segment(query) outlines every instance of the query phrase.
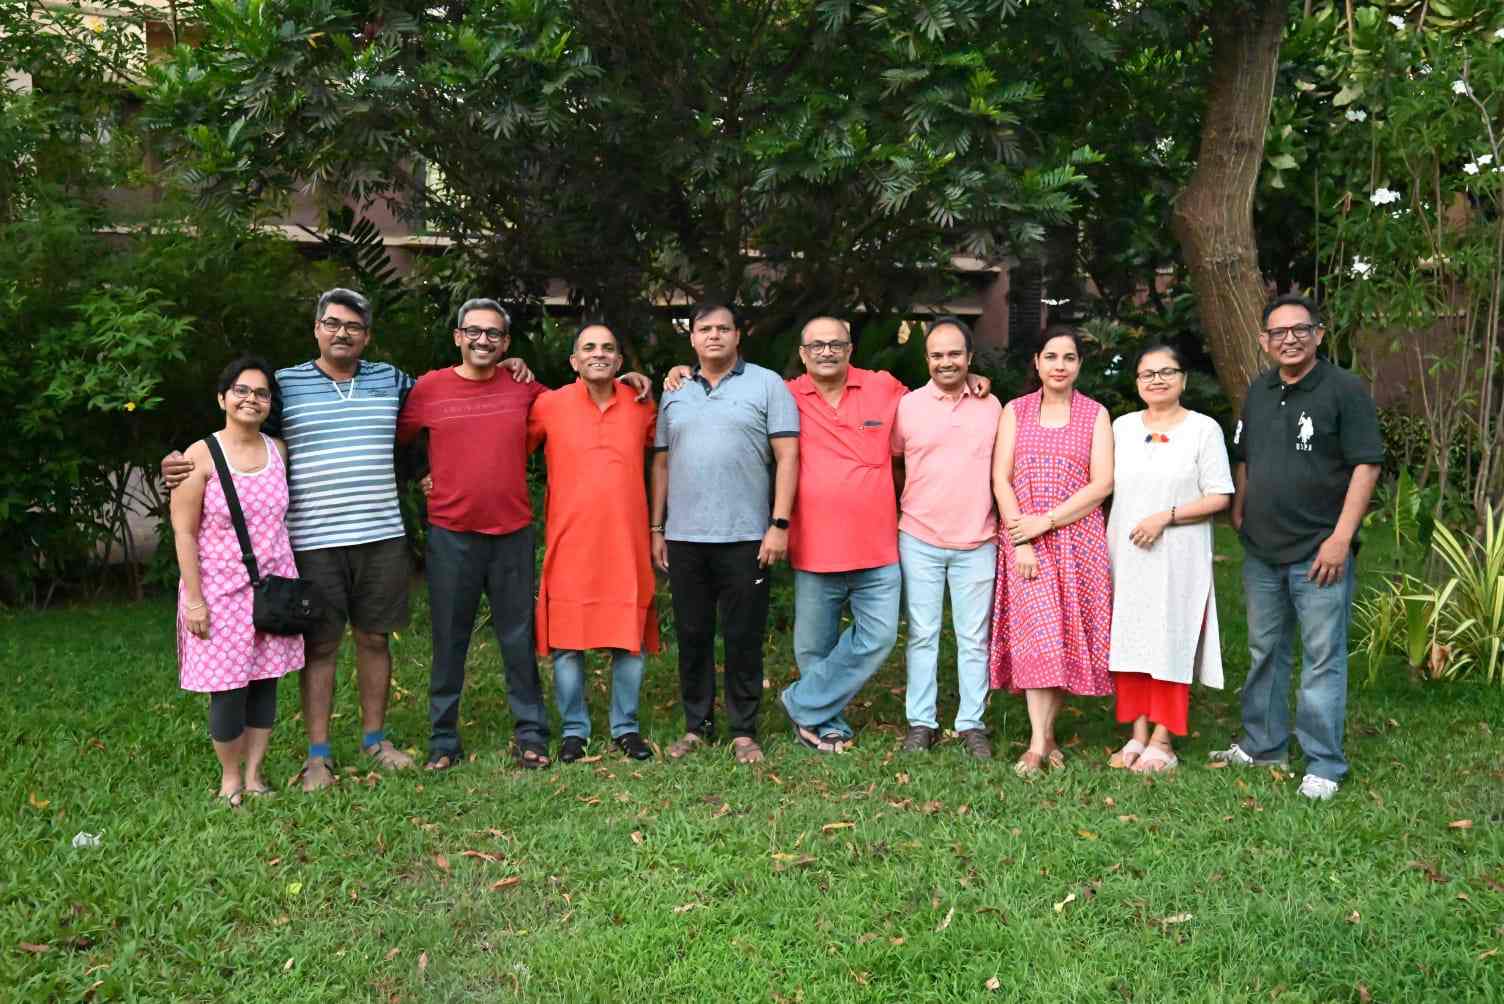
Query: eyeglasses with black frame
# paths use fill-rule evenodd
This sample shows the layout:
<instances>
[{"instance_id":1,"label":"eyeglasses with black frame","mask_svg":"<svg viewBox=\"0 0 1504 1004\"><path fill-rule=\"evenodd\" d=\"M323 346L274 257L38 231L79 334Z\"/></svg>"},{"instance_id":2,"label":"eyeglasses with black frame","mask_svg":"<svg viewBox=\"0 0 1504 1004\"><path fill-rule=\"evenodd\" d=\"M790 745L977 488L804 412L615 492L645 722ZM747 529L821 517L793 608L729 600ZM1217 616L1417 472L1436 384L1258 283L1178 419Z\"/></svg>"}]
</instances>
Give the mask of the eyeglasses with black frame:
<instances>
[{"instance_id":1,"label":"eyeglasses with black frame","mask_svg":"<svg viewBox=\"0 0 1504 1004\"><path fill-rule=\"evenodd\" d=\"M1287 340L1293 339L1296 343L1303 343L1313 336L1315 332L1319 329L1319 325L1311 323L1304 323L1300 324L1266 329L1263 333L1271 344L1282 344Z\"/></svg>"},{"instance_id":2,"label":"eyeglasses with black frame","mask_svg":"<svg viewBox=\"0 0 1504 1004\"><path fill-rule=\"evenodd\" d=\"M325 332L331 335L336 335L342 330L347 334L353 336L363 335L367 330L367 325L359 321L343 321L332 316L320 319L318 324Z\"/></svg>"},{"instance_id":3,"label":"eyeglasses with black frame","mask_svg":"<svg viewBox=\"0 0 1504 1004\"><path fill-rule=\"evenodd\" d=\"M801 348L808 351L813 355L821 355L826 353L843 354L851 345L850 340L831 340L829 341L813 341L802 344Z\"/></svg>"},{"instance_id":4,"label":"eyeglasses with black frame","mask_svg":"<svg viewBox=\"0 0 1504 1004\"><path fill-rule=\"evenodd\" d=\"M483 340L493 343L498 343L508 334L505 330L498 328L484 328L476 326L467 326L460 329L460 333L469 341L473 343Z\"/></svg>"},{"instance_id":5,"label":"eyeglasses with black frame","mask_svg":"<svg viewBox=\"0 0 1504 1004\"><path fill-rule=\"evenodd\" d=\"M235 383L229 389L230 395L239 400L243 400L253 397L260 403L269 403L272 399L272 391L268 388L256 388L240 383Z\"/></svg>"},{"instance_id":6,"label":"eyeglasses with black frame","mask_svg":"<svg viewBox=\"0 0 1504 1004\"><path fill-rule=\"evenodd\" d=\"M1136 377L1139 383L1152 383L1156 378L1163 382L1168 383L1175 377L1184 373L1183 369L1175 367L1165 367L1157 370L1145 370L1137 373Z\"/></svg>"}]
</instances>

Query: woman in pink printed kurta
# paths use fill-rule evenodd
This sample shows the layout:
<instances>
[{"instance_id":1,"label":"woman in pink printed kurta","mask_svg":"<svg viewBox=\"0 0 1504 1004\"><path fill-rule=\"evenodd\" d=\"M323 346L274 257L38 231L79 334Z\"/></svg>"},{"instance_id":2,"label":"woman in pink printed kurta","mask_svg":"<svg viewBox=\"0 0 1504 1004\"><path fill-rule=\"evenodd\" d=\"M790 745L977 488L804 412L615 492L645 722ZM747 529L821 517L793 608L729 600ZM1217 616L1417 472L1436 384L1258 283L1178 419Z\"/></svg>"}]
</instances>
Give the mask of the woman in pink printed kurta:
<instances>
[{"instance_id":1,"label":"woman in pink printed kurta","mask_svg":"<svg viewBox=\"0 0 1504 1004\"><path fill-rule=\"evenodd\" d=\"M259 633L252 623L252 589L221 481L206 442L198 441L185 452L195 469L172 493L172 520L181 575L177 627L181 689L210 694L209 728L222 769L220 797L238 807L242 793L267 794L271 792L260 771L275 714L277 679L304 665L303 637ZM284 519L289 497L284 444L258 431L270 412L274 384L271 368L248 356L235 361L221 374L219 400L226 413L226 428L215 434L227 461L261 575L297 576Z\"/></svg>"},{"instance_id":2,"label":"woman in pink printed kurta","mask_svg":"<svg viewBox=\"0 0 1504 1004\"><path fill-rule=\"evenodd\" d=\"M1034 359L1043 385L1038 391L1010 402L1000 423L994 466L994 486L1001 515L990 662L991 686L1026 693L1033 735L1030 747L1015 767L1021 774L1035 774L1043 763L1062 766L1065 759L1054 739L1053 724L1065 693L1103 697L1113 692L1107 659L1112 605L1110 565L1101 503L1111 491L1112 439L1107 413L1101 405L1073 390L1080 363L1079 343L1073 330L1051 328Z\"/></svg>"}]
</instances>

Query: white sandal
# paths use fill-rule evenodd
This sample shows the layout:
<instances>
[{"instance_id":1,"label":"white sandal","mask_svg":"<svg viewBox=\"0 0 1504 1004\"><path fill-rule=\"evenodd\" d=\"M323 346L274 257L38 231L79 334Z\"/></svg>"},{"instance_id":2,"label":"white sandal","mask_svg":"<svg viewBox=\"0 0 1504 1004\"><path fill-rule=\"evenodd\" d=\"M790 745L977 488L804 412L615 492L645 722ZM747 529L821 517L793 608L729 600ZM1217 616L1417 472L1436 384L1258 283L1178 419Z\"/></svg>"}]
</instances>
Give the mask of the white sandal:
<instances>
[{"instance_id":1,"label":"white sandal","mask_svg":"<svg viewBox=\"0 0 1504 1004\"><path fill-rule=\"evenodd\" d=\"M1130 769L1138 773L1163 773L1173 771L1178 765L1179 761L1177 756L1173 752L1167 751L1157 746L1149 745Z\"/></svg>"},{"instance_id":2,"label":"white sandal","mask_svg":"<svg viewBox=\"0 0 1504 1004\"><path fill-rule=\"evenodd\" d=\"M1135 739L1130 739L1120 750L1113 754L1109 761L1109 766L1116 769L1131 769L1135 763L1145 752L1147 746Z\"/></svg>"}]
</instances>

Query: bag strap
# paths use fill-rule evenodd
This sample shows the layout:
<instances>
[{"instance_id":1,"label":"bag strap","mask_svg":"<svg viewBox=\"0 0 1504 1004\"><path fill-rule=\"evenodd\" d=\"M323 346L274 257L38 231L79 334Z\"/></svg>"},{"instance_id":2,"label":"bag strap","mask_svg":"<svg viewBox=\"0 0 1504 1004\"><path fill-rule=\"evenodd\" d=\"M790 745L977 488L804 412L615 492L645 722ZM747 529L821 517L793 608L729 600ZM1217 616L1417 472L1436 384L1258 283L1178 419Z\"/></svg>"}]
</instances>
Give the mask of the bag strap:
<instances>
[{"instance_id":1,"label":"bag strap","mask_svg":"<svg viewBox=\"0 0 1504 1004\"><path fill-rule=\"evenodd\" d=\"M252 587L260 586L259 571L237 492L224 454L216 436L211 434L204 439L213 459L242 553L242 559L246 566Z\"/></svg>"}]
</instances>

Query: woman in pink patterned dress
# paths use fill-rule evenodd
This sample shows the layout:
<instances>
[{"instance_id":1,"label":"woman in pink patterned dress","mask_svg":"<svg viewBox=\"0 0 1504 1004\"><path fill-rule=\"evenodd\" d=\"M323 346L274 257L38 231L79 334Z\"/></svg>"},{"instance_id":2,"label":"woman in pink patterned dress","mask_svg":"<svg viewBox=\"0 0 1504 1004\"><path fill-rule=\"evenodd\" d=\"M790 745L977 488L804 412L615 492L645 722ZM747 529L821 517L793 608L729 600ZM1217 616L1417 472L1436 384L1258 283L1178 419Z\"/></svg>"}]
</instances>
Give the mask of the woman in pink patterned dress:
<instances>
[{"instance_id":1,"label":"woman in pink patterned dress","mask_svg":"<svg viewBox=\"0 0 1504 1004\"><path fill-rule=\"evenodd\" d=\"M237 809L244 793L271 794L261 770L275 716L277 679L304 666L303 637L263 634L252 626L252 588L215 465L206 443L196 441L185 454L195 464L192 474L171 493L171 514L180 573L178 637L181 688L209 694L209 730L222 771L218 797ZM272 368L255 357L243 357L231 363L219 376L218 401L226 416L225 428L216 434L231 472L260 572L265 575L297 576L284 518L288 502L285 443L259 432L271 411L275 386Z\"/></svg>"},{"instance_id":2,"label":"woman in pink patterned dress","mask_svg":"<svg viewBox=\"0 0 1504 1004\"><path fill-rule=\"evenodd\" d=\"M1113 489L1113 437L1106 409L1073 389L1081 366L1081 341L1074 329L1054 326L1045 332L1033 361L1042 387L1007 404L1000 420L993 462L993 484L1001 519L990 656L991 686L1025 692L1032 733L1029 747L1014 766L1021 776L1036 775L1044 765L1062 767L1065 758L1054 737L1054 723L1066 693L1105 697L1113 692L1107 661L1112 603L1109 555L1101 505Z\"/></svg>"}]
</instances>

